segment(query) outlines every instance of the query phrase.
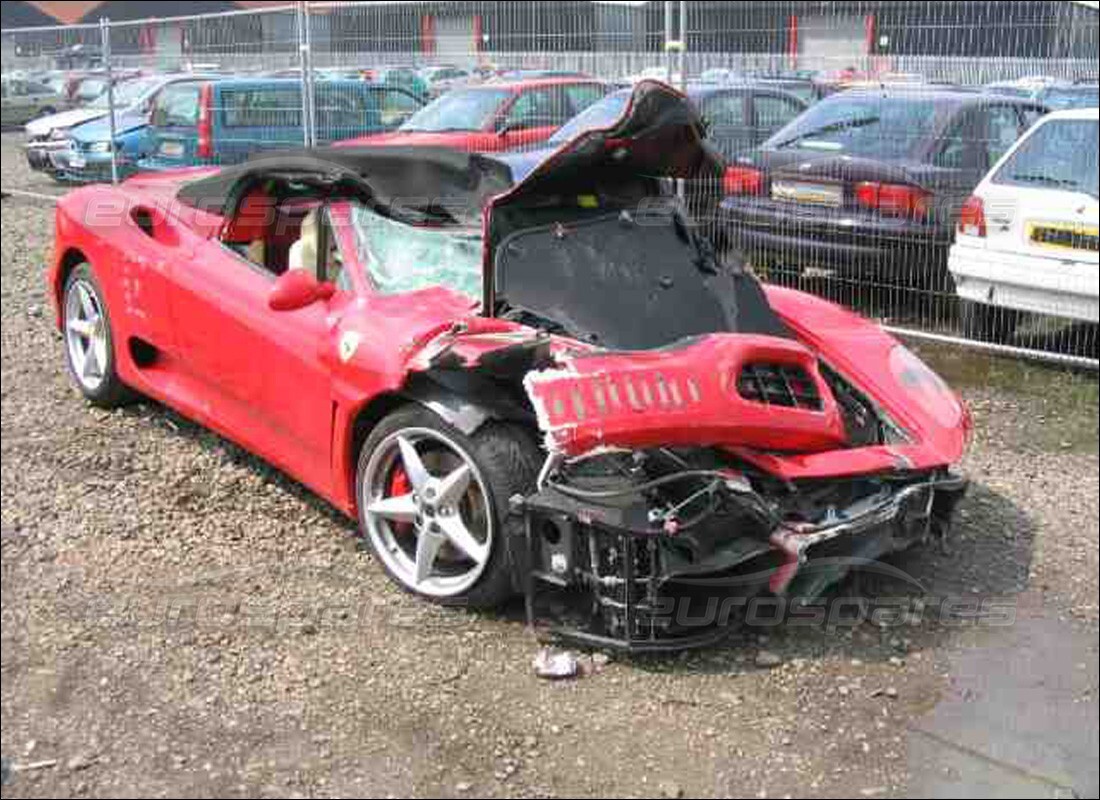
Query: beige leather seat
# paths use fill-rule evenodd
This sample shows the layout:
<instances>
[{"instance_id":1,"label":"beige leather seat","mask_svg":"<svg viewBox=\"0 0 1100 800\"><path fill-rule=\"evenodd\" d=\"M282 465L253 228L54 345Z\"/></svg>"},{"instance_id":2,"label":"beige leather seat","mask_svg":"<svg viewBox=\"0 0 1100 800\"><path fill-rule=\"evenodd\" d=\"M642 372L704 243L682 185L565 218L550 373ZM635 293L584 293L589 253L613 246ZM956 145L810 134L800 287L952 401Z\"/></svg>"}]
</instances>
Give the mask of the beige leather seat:
<instances>
[{"instance_id":1,"label":"beige leather seat","mask_svg":"<svg viewBox=\"0 0 1100 800\"><path fill-rule=\"evenodd\" d=\"M299 238L290 247L288 258L288 270L309 270L315 278L319 278L317 273L320 232L320 218L318 210L314 209L307 214L302 223Z\"/></svg>"}]
</instances>

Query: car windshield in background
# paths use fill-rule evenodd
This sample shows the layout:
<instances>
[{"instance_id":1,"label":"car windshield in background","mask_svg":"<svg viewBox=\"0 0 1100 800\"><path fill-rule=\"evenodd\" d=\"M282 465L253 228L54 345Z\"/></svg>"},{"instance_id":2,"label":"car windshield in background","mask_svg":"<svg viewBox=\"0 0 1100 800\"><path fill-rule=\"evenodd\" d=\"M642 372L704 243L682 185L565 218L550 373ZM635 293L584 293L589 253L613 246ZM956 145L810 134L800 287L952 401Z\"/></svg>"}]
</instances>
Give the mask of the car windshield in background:
<instances>
[{"instance_id":1,"label":"car windshield in background","mask_svg":"<svg viewBox=\"0 0 1100 800\"><path fill-rule=\"evenodd\" d=\"M114 97L113 102L117 109L127 108L135 103L160 81L156 78L149 78L127 81L115 85L113 93ZM104 90L91 104L94 108L108 109L108 93Z\"/></svg>"},{"instance_id":2,"label":"car windshield in background","mask_svg":"<svg viewBox=\"0 0 1100 800\"><path fill-rule=\"evenodd\" d=\"M499 107L507 100L511 93L506 90L467 89L450 92L426 106L411 117L399 130L410 132L432 132L484 130L493 119Z\"/></svg>"},{"instance_id":3,"label":"car windshield in background","mask_svg":"<svg viewBox=\"0 0 1100 800\"><path fill-rule=\"evenodd\" d=\"M1098 199L1098 156L1100 125L1096 120L1052 120L1041 125L1004 163L993 178L993 182L998 184L1042 188L1055 188L1081 192Z\"/></svg>"},{"instance_id":4,"label":"car windshield in background","mask_svg":"<svg viewBox=\"0 0 1100 800\"><path fill-rule=\"evenodd\" d=\"M365 265L372 284L384 295L414 291L441 285L468 296L475 302L481 295L482 237L479 229L453 228L431 228L410 226L380 215L361 204L353 204L351 218L361 263Z\"/></svg>"},{"instance_id":5,"label":"car windshield in background","mask_svg":"<svg viewBox=\"0 0 1100 800\"><path fill-rule=\"evenodd\" d=\"M817 104L773 136L764 146L773 149L795 148L826 153L839 153L875 158L896 158L911 155L919 144L930 135L936 113L935 100L911 97L836 96Z\"/></svg>"},{"instance_id":6,"label":"car windshield in background","mask_svg":"<svg viewBox=\"0 0 1100 800\"><path fill-rule=\"evenodd\" d=\"M106 80L96 79L84 79L79 85L73 96L74 100L79 103L91 104L98 99L102 99L104 103L103 107L106 107L105 91L107 86Z\"/></svg>"},{"instance_id":7,"label":"car windshield in background","mask_svg":"<svg viewBox=\"0 0 1100 800\"><path fill-rule=\"evenodd\" d=\"M573 118L560 128L547 140L551 143L558 144L566 142L587 131L607 128L614 124L621 116L625 109L631 95L631 91L620 91L612 94L593 104Z\"/></svg>"}]
</instances>

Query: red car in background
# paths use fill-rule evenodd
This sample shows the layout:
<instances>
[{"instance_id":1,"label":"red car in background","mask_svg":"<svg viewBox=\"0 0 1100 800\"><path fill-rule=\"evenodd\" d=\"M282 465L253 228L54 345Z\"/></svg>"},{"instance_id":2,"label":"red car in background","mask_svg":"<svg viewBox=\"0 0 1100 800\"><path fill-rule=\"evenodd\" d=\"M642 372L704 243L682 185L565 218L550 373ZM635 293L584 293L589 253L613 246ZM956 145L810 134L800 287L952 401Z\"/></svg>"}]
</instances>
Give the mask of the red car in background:
<instances>
[{"instance_id":1,"label":"red car in background","mask_svg":"<svg viewBox=\"0 0 1100 800\"><path fill-rule=\"evenodd\" d=\"M411 117L396 131L346 140L339 145L397 145L440 146L470 152L487 152L509 150L541 144L560 126L609 92L613 87L595 80L579 78L546 78L508 82L497 82L453 90L432 102Z\"/></svg>"}]
</instances>

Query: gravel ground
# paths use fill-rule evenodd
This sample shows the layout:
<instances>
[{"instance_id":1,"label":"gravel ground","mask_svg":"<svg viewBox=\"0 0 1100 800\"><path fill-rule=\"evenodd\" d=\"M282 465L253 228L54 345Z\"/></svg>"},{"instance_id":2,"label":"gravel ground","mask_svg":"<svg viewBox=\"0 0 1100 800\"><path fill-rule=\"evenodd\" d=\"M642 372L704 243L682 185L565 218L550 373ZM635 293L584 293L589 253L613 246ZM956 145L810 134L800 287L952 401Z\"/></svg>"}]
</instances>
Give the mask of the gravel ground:
<instances>
[{"instance_id":1,"label":"gravel ground","mask_svg":"<svg viewBox=\"0 0 1100 800\"><path fill-rule=\"evenodd\" d=\"M902 796L910 785L908 750L915 723L951 690L951 655L974 646L989 632L931 622L899 631L866 625L835 632L773 629L687 656L612 661L596 674L565 684L540 681L530 667L537 645L513 612L491 617L434 608L393 589L355 537L355 527L302 488L232 445L151 403L108 414L88 408L69 384L43 292L43 269L52 245L52 211L41 204L8 198L2 216L2 755L16 769L2 790L5 797L99 796L434 795L453 796L727 795ZM975 415L978 434L964 467L974 481L949 552L913 553L895 563L936 592L1016 598L1020 615L1065 621L1095 638L1098 630L1097 389L1092 378L947 355ZM57 188L26 172L11 136L3 137L3 185Z\"/></svg>"}]
</instances>

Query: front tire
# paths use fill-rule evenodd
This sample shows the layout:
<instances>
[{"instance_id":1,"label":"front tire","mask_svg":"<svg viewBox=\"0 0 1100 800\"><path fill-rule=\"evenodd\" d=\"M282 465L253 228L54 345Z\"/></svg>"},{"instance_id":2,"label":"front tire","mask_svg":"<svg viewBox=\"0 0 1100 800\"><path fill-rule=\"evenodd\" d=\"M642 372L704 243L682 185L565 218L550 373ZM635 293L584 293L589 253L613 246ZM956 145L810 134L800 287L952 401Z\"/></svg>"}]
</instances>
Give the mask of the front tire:
<instances>
[{"instance_id":1,"label":"front tire","mask_svg":"<svg viewBox=\"0 0 1100 800\"><path fill-rule=\"evenodd\" d=\"M84 262L74 268L67 277L62 298L62 320L66 359L69 372L81 393L94 405L103 408L113 408L133 401L137 395L122 382L117 372L117 359L109 312L101 289L89 265Z\"/></svg>"},{"instance_id":2,"label":"front tire","mask_svg":"<svg viewBox=\"0 0 1100 800\"><path fill-rule=\"evenodd\" d=\"M408 592L443 605L488 608L498 606L514 592L507 541L522 532L522 522L509 513L508 502L515 493L528 494L534 489L541 453L528 429L513 424L490 422L468 437L426 408L410 404L385 418L369 435L359 456L356 487L361 529L391 579Z\"/></svg>"}]
</instances>

